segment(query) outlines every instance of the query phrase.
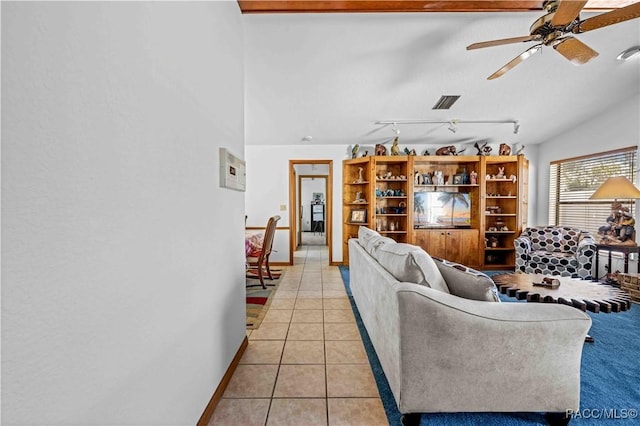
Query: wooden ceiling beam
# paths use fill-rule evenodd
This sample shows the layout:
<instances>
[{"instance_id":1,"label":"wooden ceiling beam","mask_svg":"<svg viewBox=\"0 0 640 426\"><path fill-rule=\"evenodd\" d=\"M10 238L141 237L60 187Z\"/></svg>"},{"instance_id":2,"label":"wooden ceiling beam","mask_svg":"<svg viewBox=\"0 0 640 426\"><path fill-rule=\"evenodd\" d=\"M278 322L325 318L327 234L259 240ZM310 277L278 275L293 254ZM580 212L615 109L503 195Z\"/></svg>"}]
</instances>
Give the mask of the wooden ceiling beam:
<instances>
[{"instance_id":1,"label":"wooden ceiling beam","mask_svg":"<svg viewBox=\"0 0 640 426\"><path fill-rule=\"evenodd\" d=\"M397 0L393 1L381 0L255 0L238 0L242 13L357 13L380 12L510 12L542 10L542 0L447 0L442 1L436 0ZM590 0L584 10L595 9L614 9L633 2L632 0Z\"/></svg>"},{"instance_id":2,"label":"wooden ceiling beam","mask_svg":"<svg viewBox=\"0 0 640 426\"><path fill-rule=\"evenodd\" d=\"M435 0L399 0L395 1L357 0L326 0L322 1L310 0L306 1L274 0L237 0L243 13L348 13L385 12L454 12L487 11L491 12L504 11L518 11L541 10L542 0L526 0L522 1L508 0L495 1L481 0L472 1L458 0L439 1Z\"/></svg>"}]
</instances>

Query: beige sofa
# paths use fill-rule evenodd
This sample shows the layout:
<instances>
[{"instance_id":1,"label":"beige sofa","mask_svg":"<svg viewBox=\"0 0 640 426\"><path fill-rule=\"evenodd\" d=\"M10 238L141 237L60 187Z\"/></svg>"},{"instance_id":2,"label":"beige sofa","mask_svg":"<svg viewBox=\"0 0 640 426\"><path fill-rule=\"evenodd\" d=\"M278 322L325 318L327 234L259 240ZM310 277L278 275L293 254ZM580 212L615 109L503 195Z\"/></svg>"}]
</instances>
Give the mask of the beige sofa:
<instances>
[{"instance_id":1,"label":"beige sofa","mask_svg":"<svg viewBox=\"0 0 640 426\"><path fill-rule=\"evenodd\" d=\"M546 412L550 420L563 422L566 409L579 409L581 353L585 338L591 324L590 317L577 309L563 305L526 303L499 303L495 285L485 274L433 259L419 247L397 243L365 227L361 227L358 238L349 240L350 282L353 297L381 364L402 417L403 424L419 423L419 413L452 412Z\"/></svg>"}]
</instances>

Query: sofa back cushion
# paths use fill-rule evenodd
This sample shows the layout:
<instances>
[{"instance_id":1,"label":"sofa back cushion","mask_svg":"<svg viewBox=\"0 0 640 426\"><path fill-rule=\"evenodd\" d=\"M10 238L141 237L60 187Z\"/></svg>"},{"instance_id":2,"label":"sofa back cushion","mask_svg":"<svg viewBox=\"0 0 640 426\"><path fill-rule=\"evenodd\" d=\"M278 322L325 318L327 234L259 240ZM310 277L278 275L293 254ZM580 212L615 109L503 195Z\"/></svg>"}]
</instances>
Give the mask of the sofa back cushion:
<instances>
[{"instance_id":1,"label":"sofa back cushion","mask_svg":"<svg viewBox=\"0 0 640 426\"><path fill-rule=\"evenodd\" d=\"M379 245L372 256L377 260L379 264L395 277L399 281L415 283L427 286L437 290L449 293L448 287L443 277L433 259L423 250L419 247L413 245L393 242Z\"/></svg>"},{"instance_id":2,"label":"sofa back cushion","mask_svg":"<svg viewBox=\"0 0 640 426\"><path fill-rule=\"evenodd\" d=\"M378 232L364 226L360 226L358 233L358 240L361 245L372 257L377 247L382 244L391 242L395 242L393 239L386 237L381 236Z\"/></svg>"}]
</instances>

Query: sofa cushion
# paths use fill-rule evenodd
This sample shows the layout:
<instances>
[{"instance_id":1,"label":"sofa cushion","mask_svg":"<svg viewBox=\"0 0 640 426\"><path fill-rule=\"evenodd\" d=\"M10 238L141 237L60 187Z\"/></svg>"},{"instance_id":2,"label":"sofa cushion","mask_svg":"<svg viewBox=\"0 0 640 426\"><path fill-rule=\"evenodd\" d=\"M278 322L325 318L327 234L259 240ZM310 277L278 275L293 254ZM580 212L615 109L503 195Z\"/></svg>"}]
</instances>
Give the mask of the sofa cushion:
<instances>
[{"instance_id":1,"label":"sofa cushion","mask_svg":"<svg viewBox=\"0 0 640 426\"><path fill-rule=\"evenodd\" d=\"M358 234L358 241L369 254L375 257L374 253L377 247L383 244L388 243L396 243L393 239L386 237L382 236L377 232L366 227L360 226Z\"/></svg>"},{"instance_id":2,"label":"sofa cushion","mask_svg":"<svg viewBox=\"0 0 640 426\"><path fill-rule=\"evenodd\" d=\"M377 260L379 264L395 277L399 281L421 284L446 293L450 293L446 282L432 258L423 250L419 247L408 244L394 242L383 244L378 246L372 256Z\"/></svg>"},{"instance_id":3,"label":"sofa cushion","mask_svg":"<svg viewBox=\"0 0 640 426\"><path fill-rule=\"evenodd\" d=\"M496 285L490 277L483 273L474 269L449 261L436 258L435 262L442 275L446 281L451 294L464 298L472 300L499 302L498 291Z\"/></svg>"}]
</instances>

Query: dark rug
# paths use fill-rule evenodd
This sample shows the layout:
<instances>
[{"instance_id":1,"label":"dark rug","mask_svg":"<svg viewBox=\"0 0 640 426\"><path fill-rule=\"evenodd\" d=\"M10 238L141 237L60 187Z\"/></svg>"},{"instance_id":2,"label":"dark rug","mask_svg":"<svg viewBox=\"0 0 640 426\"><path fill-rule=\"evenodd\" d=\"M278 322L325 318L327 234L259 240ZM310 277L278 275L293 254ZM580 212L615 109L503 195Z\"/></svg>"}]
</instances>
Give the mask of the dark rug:
<instances>
[{"instance_id":1,"label":"dark rug","mask_svg":"<svg viewBox=\"0 0 640 426\"><path fill-rule=\"evenodd\" d=\"M580 412L571 420L570 425L631 425L640 424L638 413L640 406L640 363L638 359L640 355L640 307L633 303L631 309L625 312L606 314L602 313L596 314L588 312L593 322L590 332L596 343L585 343L581 368L581 391ZM546 424L542 413L424 413L420 425L542 425ZM400 414L380 364L352 297L349 285L349 274L348 267L339 267L348 294L388 419L390 426L400 425ZM527 303L501 294L501 301ZM504 272L485 271L490 275Z\"/></svg>"},{"instance_id":2,"label":"dark rug","mask_svg":"<svg viewBox=\"0 0 640 426\"><path fill-rule=\"evenodd\" d=\"M272 297L284 273L281 270L276 277L272 271L272 276L274 276L274 280L264 279L267 289L263 289L258 278L253 278L247 275L246 282L246 329L255 329L259 327L266 313L271 302Z\"/></svg>"}]
</instances>

